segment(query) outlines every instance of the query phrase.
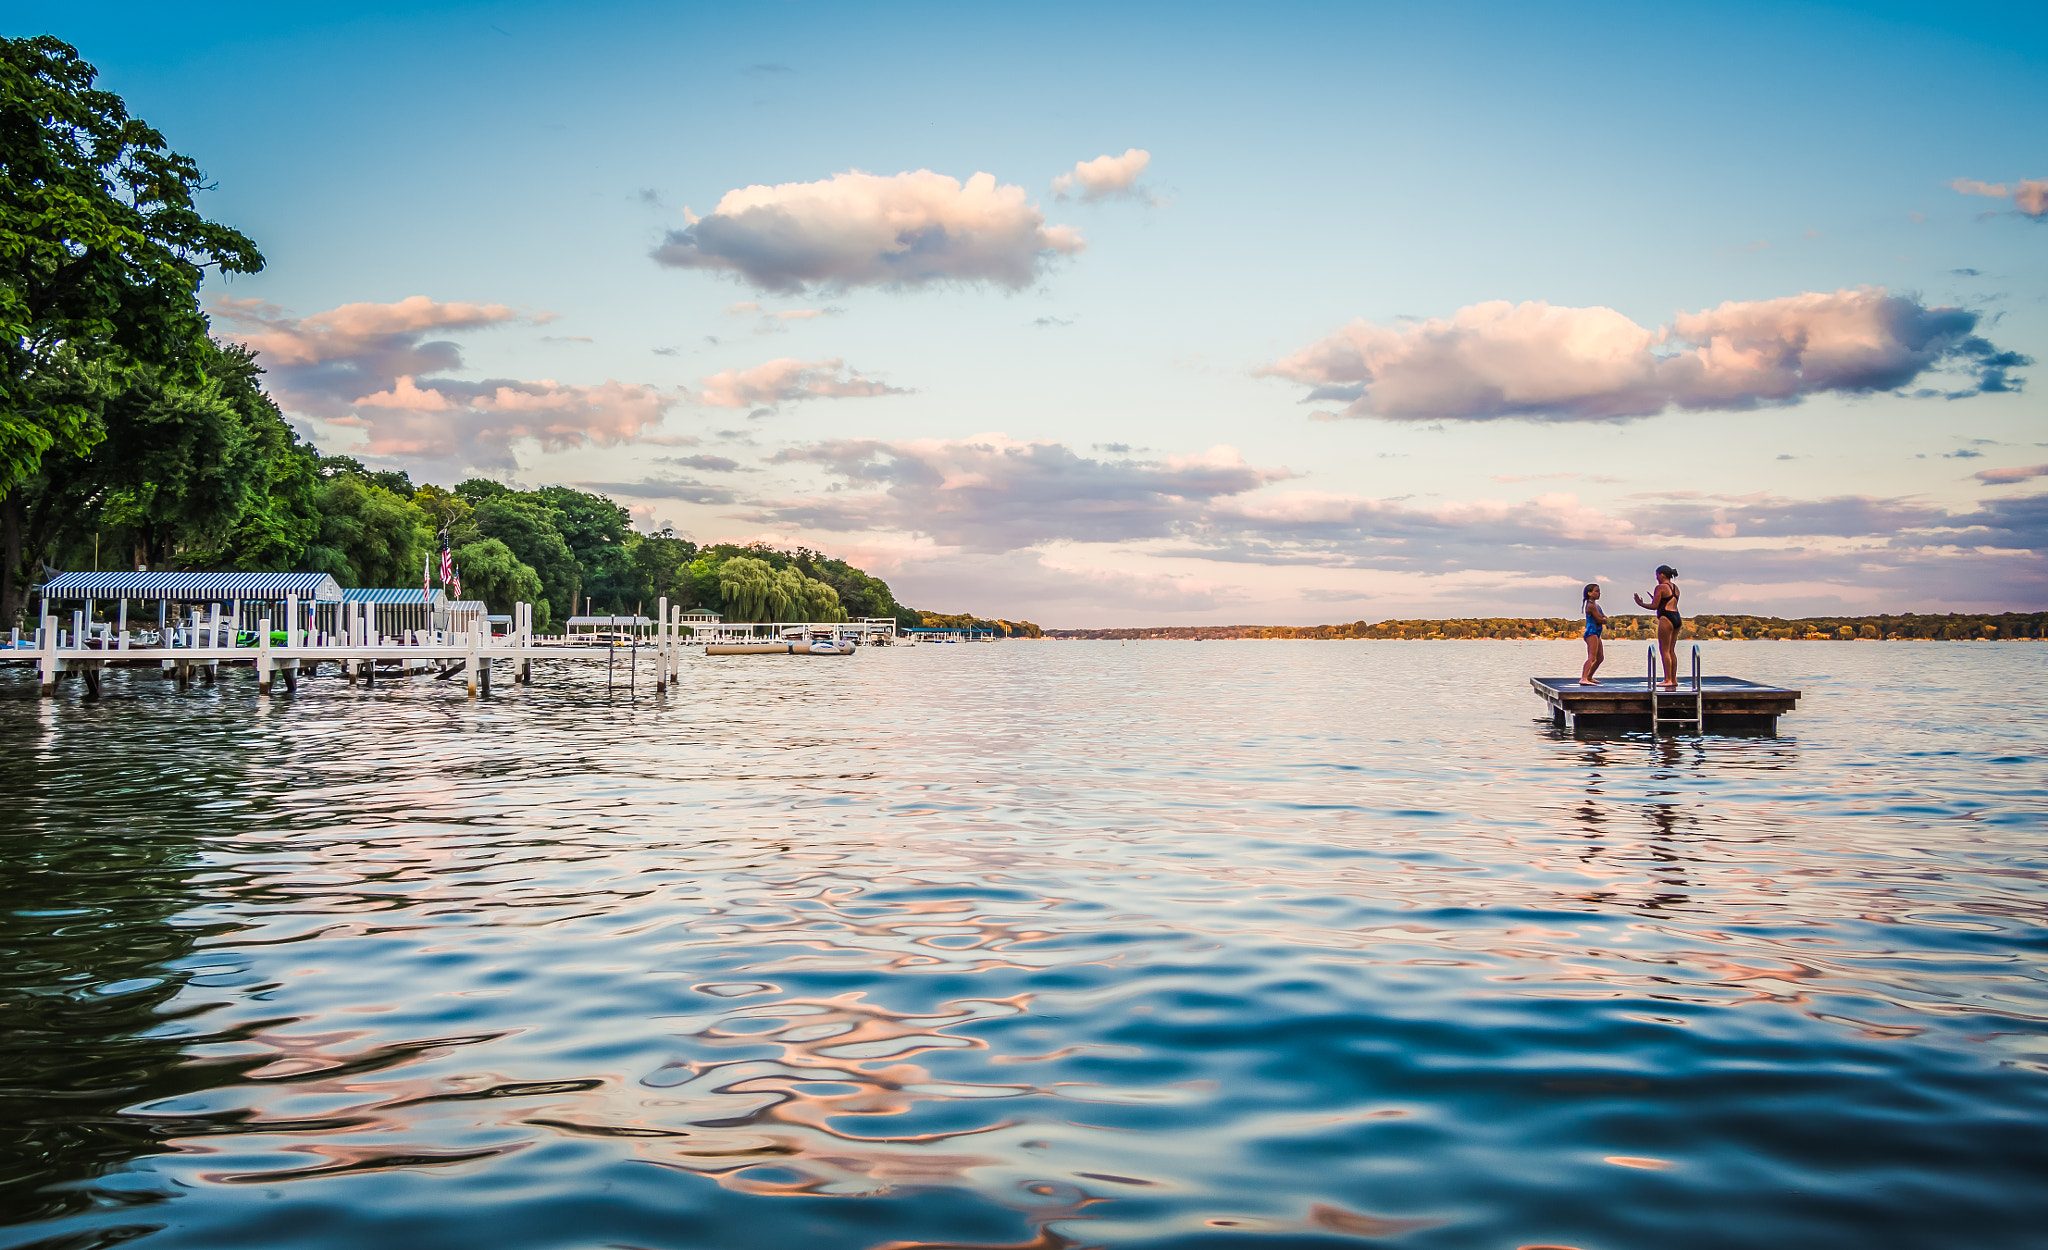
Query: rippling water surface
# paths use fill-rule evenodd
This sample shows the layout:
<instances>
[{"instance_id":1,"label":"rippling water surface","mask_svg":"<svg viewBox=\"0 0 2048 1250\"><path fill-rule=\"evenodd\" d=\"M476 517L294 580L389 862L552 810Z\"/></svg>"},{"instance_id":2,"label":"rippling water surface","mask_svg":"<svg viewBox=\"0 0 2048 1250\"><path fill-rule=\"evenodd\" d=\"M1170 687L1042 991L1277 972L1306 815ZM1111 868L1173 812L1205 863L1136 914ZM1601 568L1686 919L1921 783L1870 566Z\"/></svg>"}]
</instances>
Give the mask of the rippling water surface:
<instances>
[{"instance_id":1,"label":"rippling water surface","mask_svg":"<svg viewBox=\"0 0 2048 1250\"><path fill-rule=\"evenodd\" d=\"M475 703L445 682L351 690L330 678L260 701L245 670L210 691L117 676L100 703L40 699L20 669L0 678L8 808L0 818L0 1247L294 1247L1341 1247L1986 1247L2048 1244L2048 943L2043 942L2048 648L2024 644L1726 644L1708 667L1807 689L1782 738L1572 739L1539 722L1528 674L1577 672L1576 644L1298 643L922 645L839 660L691 658L679 689L628 702L567 663Z\"/></svg>"}]
</instances>

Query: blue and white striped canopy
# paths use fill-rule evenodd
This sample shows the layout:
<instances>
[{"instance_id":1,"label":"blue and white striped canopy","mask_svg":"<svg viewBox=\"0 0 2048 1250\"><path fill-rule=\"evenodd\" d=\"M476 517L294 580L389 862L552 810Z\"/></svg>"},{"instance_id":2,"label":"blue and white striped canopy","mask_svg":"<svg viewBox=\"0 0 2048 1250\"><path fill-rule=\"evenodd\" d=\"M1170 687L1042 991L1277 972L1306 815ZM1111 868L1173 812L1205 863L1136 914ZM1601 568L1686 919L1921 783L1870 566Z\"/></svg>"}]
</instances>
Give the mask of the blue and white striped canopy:
<instances>
[{"instance_id":1,"label":"blue and white striped canopy","mask_svg":"<svg viewBox=\"0 0 2048 1250\"><path fill-rule=\"evenodd\" d=\"M445 593L442 589L436 589L425 595L420 588L350 588L342 591L343 601L379 604L394 604L432 607L438 609L448 606Z\"/></svg>"},{"instance_id":2,"label":"blue and white striped canopy","mask_svg":"<svg viewBox=\"0 0 2048 1250\"><path fill-rule=\"evenodd\" d=\"M282 601L293 595L306 602L341 602L344 593L333 577L323 574L220 572L66 572L53 577L34 593L53 600L120 599L164 600L173 602Z\"/></svg>"}]
</instances>

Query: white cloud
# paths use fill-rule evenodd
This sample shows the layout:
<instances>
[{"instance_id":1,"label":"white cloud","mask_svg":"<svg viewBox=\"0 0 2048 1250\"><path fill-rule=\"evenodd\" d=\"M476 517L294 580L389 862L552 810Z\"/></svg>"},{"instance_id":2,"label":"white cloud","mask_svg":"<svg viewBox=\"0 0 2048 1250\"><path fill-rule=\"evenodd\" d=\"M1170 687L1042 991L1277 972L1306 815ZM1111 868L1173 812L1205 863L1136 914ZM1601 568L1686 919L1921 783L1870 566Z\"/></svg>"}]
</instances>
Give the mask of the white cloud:
<instances>
[{"instance_id":1,"label":"white cloud","mask_svg":"<svg viewBox=\"0 0 2048 1250\"><path fill-rule=\"evenodd\" d=\"M764 290L787 293L866 286L913 288L944 282L984 282L1015 289L1031 286L1051 258L1078 253L1086 245L1073 228L1049 224L1021 187L998 184L991 174L977 173L964 182L925 169L885 177L851 170L817 182L758 185L729 191L709 214L668 235L653 257L665 266L727 271Z\"/></svg>"},{"instance_id":2,"label":"white cloud","mask_svg":"<svg viewBox=\"0 0 2048 1250\"><path fill-rule=\"evenodd\" d=\"M1077 162L1072 171L1056 176L1051 188L1057 198L1066 199L1078 192L1079 198L1087 203L1115 197L1144 196L1137 182L1149 166L1151 155L1147 150L1130 148L1120 156L1103 155L1088 161Z\"/></svg>"},{"instance_id":3,"label":"white cloud","mask_svg":"<svg viewBox=\"0 0 2048 1250\"><path fill-rule=\"evenodd\" d=\"M780 358L746 369L731 368L700 380L703 388L693 398L699 404L719 408L772 409L785 402L819 398L869 397L910 393L905 389L892 387L880 381L864 377L837 358L815 361Z\"/></svg>"},{"instance_id":4,"label":"white cloud","mask_svg":"<svg viewBox=\"0 0 2048 1250\"><path fill-rule=\"evenodd\" d=\"M1450 317L1387 327L1358 320L1260 371L1311 386L1307 400L1344 402L1343 415L1415 420L1525 418L1549 420L1597 420L1654 415L1669 408L1734 410L1793 403L1818 392L1863 392L1904 388L1932 369L1966 369L1977 375L1966 391L2011 389L2006 370L2031 362L1974 334L1979 314L1958 308L1927 306L1876 287L1725 304L1708 311L1679 315L1665 327L1646 329L1612 309L1498 301L1469 306Z\"/></svg>"},{"instance_id":5,"label":"white cloud","mask_svg":"<svg viewBox=\"0 0 2048 1250\"><path fill-rule=\"evenodd\" d=\"M2018 212L2038 220L2048 216L2048 179L2023 180L2012 184L1999 183L1993 184L1970 179L1958 178L1950 184L1952 189L1963 194L2012 199Z\"/></svg>"}]
</instances>

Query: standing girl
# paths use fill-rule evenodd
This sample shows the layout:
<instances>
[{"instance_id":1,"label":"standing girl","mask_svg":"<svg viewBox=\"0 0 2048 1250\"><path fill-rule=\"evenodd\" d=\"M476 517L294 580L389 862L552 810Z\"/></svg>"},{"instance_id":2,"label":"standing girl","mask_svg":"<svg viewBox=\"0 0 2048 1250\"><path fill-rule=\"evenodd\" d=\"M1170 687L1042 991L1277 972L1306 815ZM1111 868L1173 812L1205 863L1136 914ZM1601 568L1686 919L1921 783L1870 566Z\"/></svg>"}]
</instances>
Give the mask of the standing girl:
<instances>
[{"instance_id":1,"label":"standing girl","mask_svg":"<svg viewBox=\"0 0 2048 1250\"><path fill-rule=\"evenodd\" d=\"M1659 650L1663 661L1665 679L1662 684L1665 689L1676 689L1676 642L1682 626L1682 618L1678 610L1680 591L1675 582L1677 571L1669 565L1661 565L1655 570L1656 584L1651 600L1646 602L1640 595L1633 596L1637 606L1656 612Z\"/></svg>"},{"instance_id":2,"label":"standing girl","mask_svg":"<svg viewBox=\"0 0 2048 1250\"><path fill-rule=\"evenodd\" d=\"M1600 685L1594 675L1604 660L1603 635L1606 617L1598 602L1601 592L1598 583L1589 583L1583 589L1582 611L1585 619L1584 639L1588 655L1582 670L1581 685Z\"/></svg>"}]
</instances>

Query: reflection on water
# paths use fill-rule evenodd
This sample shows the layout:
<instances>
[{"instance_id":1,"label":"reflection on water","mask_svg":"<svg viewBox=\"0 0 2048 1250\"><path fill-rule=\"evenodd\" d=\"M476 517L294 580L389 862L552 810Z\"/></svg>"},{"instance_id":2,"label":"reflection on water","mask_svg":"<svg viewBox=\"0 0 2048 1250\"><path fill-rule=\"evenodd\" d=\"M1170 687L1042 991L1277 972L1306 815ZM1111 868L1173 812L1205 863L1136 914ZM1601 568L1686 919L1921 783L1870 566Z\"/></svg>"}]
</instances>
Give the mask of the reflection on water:
<instances>
[{"instance_id":1,"label":"reflection on water","mask_svg":"<svg viewBox=\"0 0 2048 1250\"><path fill-rule=\"evenodd\" d=\"M27 679L0 678L0 727L13 779L3 856L0 1246L301 1247L949 1247L2035 1245L2047 1214L2048 996L2043 984L2043 733L2034 714L2048 655L2037 647L1737 644L1716 648L1717 668L1809 689L1784 738L1576 738L1549 730L1525 676L1575 665L1569 644L1007 644L872 652L845 663L697 660L670 696L613 701L571 668L475 704L431 683L366 691L323 681L260 703L243 677L204 692L115 677L101 703L34 700Z\"/></svg>"}]
</instances>

